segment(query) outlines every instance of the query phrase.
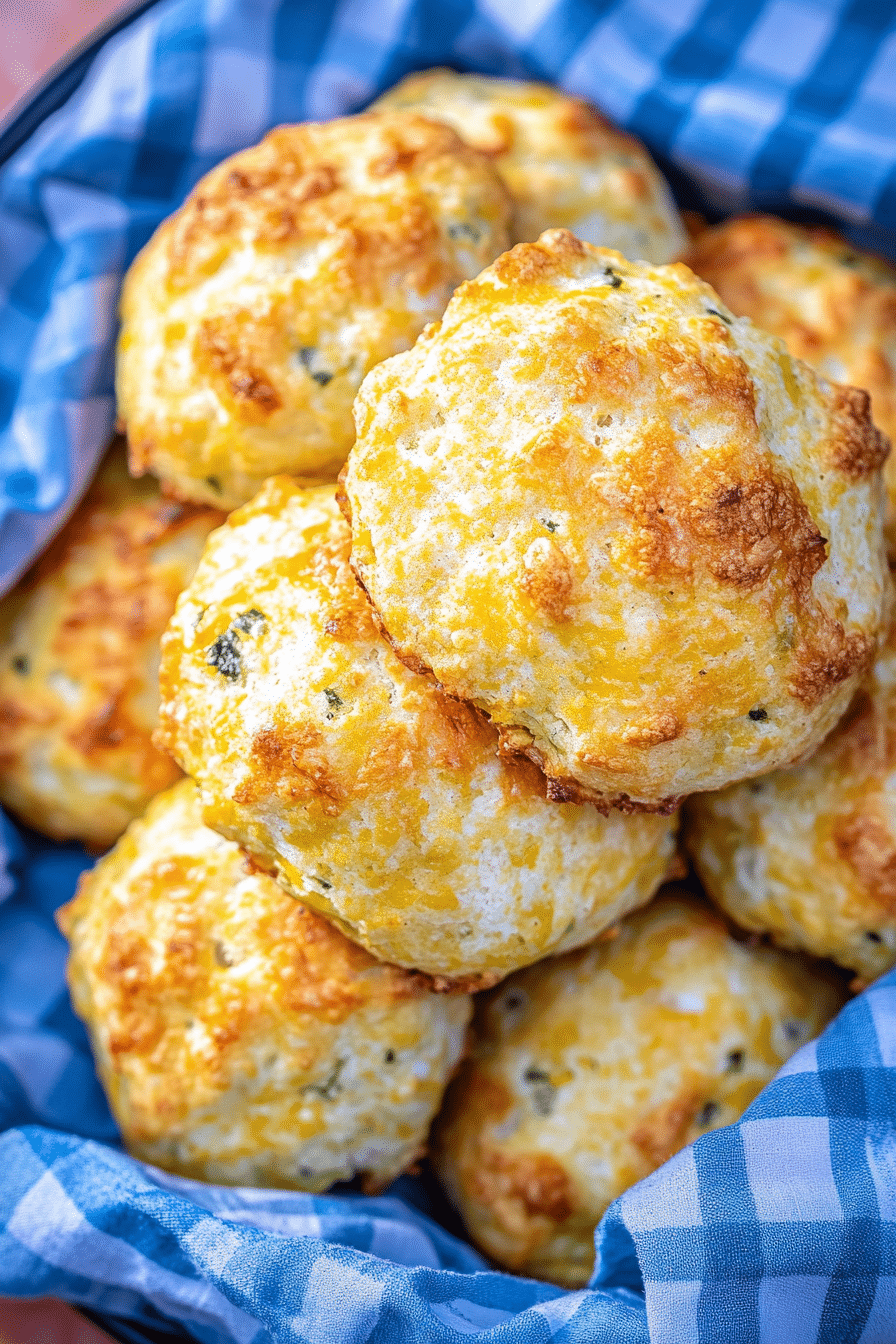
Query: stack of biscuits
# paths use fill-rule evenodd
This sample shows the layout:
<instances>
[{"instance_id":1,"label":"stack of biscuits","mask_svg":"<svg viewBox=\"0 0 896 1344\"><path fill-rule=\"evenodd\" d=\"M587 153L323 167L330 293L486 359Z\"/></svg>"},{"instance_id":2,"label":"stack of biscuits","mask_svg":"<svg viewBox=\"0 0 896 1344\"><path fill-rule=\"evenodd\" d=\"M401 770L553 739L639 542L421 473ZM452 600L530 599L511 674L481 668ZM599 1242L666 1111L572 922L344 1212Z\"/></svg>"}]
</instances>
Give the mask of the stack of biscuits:
<instances>
[{"instance_id":1,"label":"stack of biscuits","mask_svg":"<svg viewBox=\"0 0 896 1344\"><path fill-rule=\"evenodd\" d=\"M135 260L123 287L117 389L121 432L85 501L0 612L0 799L25 825L104 853L58 918L71 946L68 978L129 1151L171 1171L209 1181L321 1191L348 1180L376 1192L426 1157L476 1244L499 1266L575 1288L589 1280L595 1224L613 1198L704 1132L734 1122L793 1052L819 1032L853 990L896 963L896 651L890 631L896 480L884 468L896 419L896 270L828 233L761 217L685 227L648 153L582 101L546 86L434 70L409 77L363 114L328 123L280 127L206 176Z\"/></svg>"}]
</instances>

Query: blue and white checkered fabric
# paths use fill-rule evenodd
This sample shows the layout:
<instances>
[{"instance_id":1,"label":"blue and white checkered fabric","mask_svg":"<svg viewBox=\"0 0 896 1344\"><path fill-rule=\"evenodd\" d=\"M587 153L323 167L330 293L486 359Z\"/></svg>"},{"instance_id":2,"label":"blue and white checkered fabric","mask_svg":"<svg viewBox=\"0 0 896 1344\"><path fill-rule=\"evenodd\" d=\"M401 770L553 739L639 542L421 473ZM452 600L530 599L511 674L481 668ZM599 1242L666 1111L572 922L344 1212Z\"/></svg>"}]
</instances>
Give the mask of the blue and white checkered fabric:
<instances>
[{"instance_id":1,"label":"blue and white checkered fabric","mask_svg":"<svg viewBox=\"0 0 896 1344\"><path fill-rule=\"evenodd\" d=\"M575 1295L489 1271L476 1254L416 1209L421 1194L406 1180L383 1200L224 1190L174 1181L123 1156L63 981L64 946L51 917L88 861L79 850L39 841L2 824L7 865L0 865L0 1208L0 1294L53 1294L148 1323L173 1317L199 1340L325 1344L448 1344L477 1334L486 1344L723 1344L896 1344L896 972L854 1001L819 1041L800 1052L736 1126L708 1135L615 1203L599 1228L594 1286ZM156 225L211 165L279 122L353 111L409 70L442 62L486 72L543 76L585 94L650 143L688 203L720 208L826 209L859 236L896 255L896 3L889 0L336 0L162 0L108 40L80 86L0 171L0 584L8 585L58 525L88 477L110 431L116 294L123 270Z\"/></svg>"},{"instance_id":2,"label":"blue and white checkered fabric","mask_svg":"<svg viewBox=\"0 0 896 1344\"><path fill-rule=\"evenodd\" d=\"M823 1036L796 1055L735 1126L706 1135L612 1205L597 1232L597 1265L590 1290L575 1294L490 1271L477 1254L418 1211L420 1192L406 1177L380 1199L216 1188L178 1180L143 1166L119 1152L82 1029L72 1014L63 980L64 943L51 921L54 907L68 897L87 860L78 851L21 836L6 822L5 837L12 861L0 913L0 1112L8 1128L0 1139L0 1295L56 1294L96 1309L149 1322L172 1317L206 1344L364 1344L457 1344L473 1333L490 1344L770 1344L893 1344L896 1339L896 971L851 1003Z\"/></svg>"}]
</instances>

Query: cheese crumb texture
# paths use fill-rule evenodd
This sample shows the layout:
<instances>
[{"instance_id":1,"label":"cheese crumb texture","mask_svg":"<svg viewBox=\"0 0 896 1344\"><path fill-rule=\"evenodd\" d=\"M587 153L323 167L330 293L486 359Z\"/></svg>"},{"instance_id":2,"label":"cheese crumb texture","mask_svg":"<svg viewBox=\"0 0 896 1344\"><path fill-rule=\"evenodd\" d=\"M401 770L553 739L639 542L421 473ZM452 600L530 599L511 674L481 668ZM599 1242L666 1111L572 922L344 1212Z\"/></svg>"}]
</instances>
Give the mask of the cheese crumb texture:
<instances>
[{"instance_id":1,"label":"cheese crumb texture","mask_svg":"<svg viewBox=\"0 0 896 1344\"><path fill-rule=\"evenodd\" d=\"M96 851L110 847L156 793L170 785L180 774L172 760L152 744L157 721L159 641L180 593L193 575L209 531L224 519L218 511L162 499L156 482L131 480L121 444L112 449L81 504L44 554L0 605L0 802L29 825L56 840L79 840Z\"/></svg>"},{"instance_id":2,"label":"cheese crumb texture","mask_svg":"<svg viewBox=\"0 0 896 1344\"><path fill-rule=\"evenodd\" d=\"M296 895L382 959L476 987L551 953L583 944L654 894L674 854L675 820L659 816L601 816L594 808L546 803L544 777L527 759L499 757L499 735L480 713L443 693L430 678L407 669L381 635L348 563L351 536L330 488L303 489L291 478L275 478L213 536L190 589L183 594L162 646L160 739L200 787L206 822L242 845Z\"/></svg>"},{"instance_id":3,"label":"cheese crumb texture","mask_svg":"<svg viewBox=\"0 0 896 1344\"><path fill-rule=\"evenodd\" d=\"M69 979L75 1008L88 1027L102 1080L129 1152L170 1171L207 1182L320 1191L360 1174L371 1189L386 1185L420 1155L446 1083L461 1056L472 1003L468 996L436 994L427 979L378 962L250 865L237 846L204 826L195 784L184 780L160 797L80 885L76 898L60 912L60 924L70 941Z\"/></svg>"},{"instance_id":4,"label":"cheese crumb texture","mask_svg":"<svg viewBox=\"0 0 896 1344\"><path fill-rule=\"evenodd\" d=\"M455 287L496 257L507 246L510 199L488 160L443 125L400 111L276 128L255 146L222 162L198 184L182 208L162 224L128 272L122 294L117 393L134 471L153 471L176 496L232 509L252 497L267 476L286 471L317 481L334 480L354 439L351 405L365 372L386 357L408 348L427 323L440 317Z\"/></svg>"},{"instance_id":5,"label":"cheese crumb texture","mask_svg":"<svg viewBox=\"0 0 896 1344\"><path fill-rule=\"evenodd\" d=\"M456 292L442 322L429 327L412 350L380 365L365 380L356 404L358 437L343 478L353 533L352 562L400 656L491 717L511 749L527 754L548 773L554 798L587 798L603 807L672 808L681 797L786 765L816 748L844 712L880 641L889 587L884 551L882 465L889 445L871 423L866 394L827 382L746 319L737 319L687 267L640 265L554 229L534 244L520 244Z\"/></svg>"},{"instance_id":6,"label":"cheese crumb texture","mask_svg":"<svg viewBox=\"0 0 896 1344\"><path fill-rule=\"evenodd\" d=\"M669 186L640 142L616 128L590 104L546 84L459 73L441 68L410 75L376 101L374 108L411 110L449 124L467 143L488 156L505 183L514 202L512 242L533 242L547 228L566 227L582 240L618 250L626 256L660 263L672 260L684 247L685 235Z\"/></svg>"},{"instance_id":7,"label":"cheese crumb texture","mask_svg":"<svg viewBox=\"0 0 896 1344\"><path fill-rule=\"evenodd\" d=\"M896 633L891 635L881 657L841 723L806 763L693 799L687 807L687 845L706 891L744 928L771 934L779 944L831 958L870 981L896 964Z\"/></svg>"},{"instance_id":8,"label":"cheese crumb texture","mask_svg":"<svg viewBox=\"0 0 896 1344\"><path fill-rule=\"evenodd\" d=\"M716 913L670 888L648 908L624 920L616 938L521 971L478 1003L473 1051L450 1090L434 1136L434 1163L473 1240L501 1265L513 1271L578 1289L588 1282L594 1262L594 1228L610 1202L705 1132L734 1122L798 1046L815 1037L844 1002L845 992L834 973L793 955L735 942Z\"/></svg>"}]
</instances>

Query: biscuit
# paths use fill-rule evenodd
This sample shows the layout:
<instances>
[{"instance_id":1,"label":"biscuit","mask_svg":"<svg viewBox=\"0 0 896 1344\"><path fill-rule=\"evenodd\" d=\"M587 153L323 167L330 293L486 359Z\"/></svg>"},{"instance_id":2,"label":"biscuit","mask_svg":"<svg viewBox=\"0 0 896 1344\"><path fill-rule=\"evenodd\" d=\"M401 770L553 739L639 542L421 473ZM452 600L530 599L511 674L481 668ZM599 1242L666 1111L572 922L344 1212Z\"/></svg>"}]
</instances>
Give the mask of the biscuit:
<instances>
[{"instance_id":1,"label":"biscuit","mask_svg":"<svg viewBox=\"0 0 896 1344\"><path fill-rule=\"evenodd\" d=\"M132 819L140 815L151 798L180 775L172 761L151 743L157 716L159 639L174 609L176 597L192 576L209 530L224 519L218 511L162 500L156 482L134 482L127 474L124 451L119 446L109 454L84 500L45 554L0 605L0 801L27 824L57 840L79 840L97 851L111 846Z\"/></svg>"},{"instance_id":2,"label":"biscuit","mask_svg":"<svg viewBox=\"0 0 896 1344\"><path fill-rule=\"evenodd\" d=\"M410 346L427 322L440 317L454 288L498 255L506 246L510 200L487 159L461 142L450 128L409 113L384 113L278 128L253 147L222 162L199 183L181 209L162 224L125 277L116 390L134 472L153 471L176 497L234 508L251 498L267 476L286 471L317 481L334 480L353 442L352 401L365 373L380 360Z\"/></svg>"},{"instance_id":3,"label":"biscuit","mask_svg":"<svg viewBox=\"0 0 896 1344\"><path fill-rule=\"evenodd\" d=\"M675 821L653 816L603 818L593 809L545 804L545 778L527 761L499 759L497 733L476 711L442 694L432 681L407 670L376 631L372 612L348 565L350 534L329 487L306 490L284 477L273 479L215 535L162 643L160 739L201 788L206 823L238 842L294 894L380 958L456 982L484 984L549 953L585 943L654 893L674 855Z\"/></svg>"},{"instance_id":4,"label":"biscuit","mask_svg":"<svg viewBox=\"0 0 896 1344\"><path fill-rule=\"evenodd\" d=\"M687 812L687 844L705 889L730 917L746 928L769 933L780 945L831 958L869 981L896 964L896 637L894 633L845 718L807 763L693 799Z\"/></svg>"},{"instance_id":5,"label":"biscuit","mask_svg":"<svg viewBox=\"0 0 896 1344\"><path fill-rule=\"evenodd\" d=\"M610 1202L706 1131L734 1122L796 1048L817 1034L843 1003L844 993L833 972L791 955L734 941L716 914L687 897L667 891L648 908L623 921L618 937L534 966L512 977L477 1005L474 1048L451 1087L433 1137L433 1162L473 1241L506 1269L573 1288L584 1287L593 1269L595 1227Z\"/></svg>"},{"instance_id":6,"label":"biscuit","mask_svg":"<svg viewBox=\"0 0 896 1344\"><path fill-rule=\"evenodd\" d=\"M685 244L685 233L667 183L640 142L612 126L591 104L546 84L463 74L442 68L410 75L375 102L375 109L410 110L447 123L470 145L489 156L514 199L513 242L534 242L545 229L565 226L583 240L618 250L628 257L663 263L677 256Z\"/></svg>"},{"instance_id":7,"label":"biscuit","mask_svg":"<svg viewBox=\"0 0 896 1344\"><path fill-rule=\"evenodd\" d=\"M686 260L695 272L710 283L733 312L747 317L785 341L790 351L832 380L865 389L870 395L873 421L892 440L896 435L896 266L855 248L832 230L798 226L771 216L733 218L698 235ZM884 469L889 503L888 535L892 551L896 545L896 458L890 457Z\"/></svg>"},{"instance_id":8,"label":"biscuit","mask_svg":"<svg viewBox=\"0 0 896 1344\"><path fill-rule=\"evenodd\" d=\"M461 1055L471 1008L469 996L435 994L426 979L378 962L248 864L238 847L204 826L195 784L185 779L154 801L143 820L133 823L116 848L82 879L76 899L60 912L60 925L72 944L68 973L75 1009L89 1027L99 1071L128 1149L135 1156L182 1175L218 1183L320 1190L361 1173L369 1187L384 1186L419 1156L447 1081Z\"/></svg>"},{"instance_id":9,"label":"biscuit","mask_svg":"<svg viewBox=\"0 0 896 1344\"><path fill-rule=\"evenodd\" d=\"M877 650L889 586L882 539L883 495L880 469L888 444L871 424L865 393L829 384L746 319L736 319L686 267L634 264L558 230L516 247L455 294L442 322L429 328L412 350L380 365L364 382L356 404L358 436L343 477L353 532L352 562L398 652L414 669L430 669L447 692L478 706L499 726L507 748L527 753L551 776L554 797L589 799L601 806L670 808L682 797L788 764L817 746L844 712Z\"/></svg>"}]
</instances>

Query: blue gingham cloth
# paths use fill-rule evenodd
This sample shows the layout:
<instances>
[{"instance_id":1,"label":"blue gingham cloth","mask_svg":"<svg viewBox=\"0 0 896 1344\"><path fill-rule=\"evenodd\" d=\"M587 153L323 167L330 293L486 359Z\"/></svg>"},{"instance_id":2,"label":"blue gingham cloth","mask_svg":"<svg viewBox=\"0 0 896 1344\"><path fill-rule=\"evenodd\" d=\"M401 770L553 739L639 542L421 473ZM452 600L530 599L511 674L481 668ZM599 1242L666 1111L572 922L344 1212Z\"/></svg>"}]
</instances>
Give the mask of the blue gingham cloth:
<instances>
[{"instance_id":1,"label":"blue gingham cloth","mask_svg":"<svg viewBox=\"0 0 896 1344\"><path fill-rule=\"evenodd\" d=\"M575 1294L497 1273L424 1213L419 1188L405 1179L382 1199L225 1190L173 1180L124 1156L62 981L65 949L51 916L89 860L76 848L45 843L3 821L0 905L0 1294L53 1294L150 1325L173 1319L200 1341L308 1344L456 1344L475 1334L486 1344L723 1344L896 1344L896 974L886 977L848 1006L820 1041L802 1049L736 1126L706 1136L613 1204L598 1230L595 1275L589 1290ZM107 440L113 419L112 366L116 295L124 268L154 228L210 166L278 122L352 112L408 71L439 62L493 73L547 77L588 96L650 143L687 203L721 209L827 210L859 239L896 254L896 4L886 0L378 0L161 0L106 41L80 86L0 171L0 585L9 585L71 508Z\"/></svg>"},{"instance_id":2,"label":"blue gingham cloth","mask_svg":"<svg viewBox=\"0 0 896 1344\"><path fill-rule=\"evenodd\" d=\"M96 1079L83 1029L73 1017L63 981L65 946L51 915L88 862L83 853L20 834L7 821L4 834L10 858L0 908L0 1101L8 1128L0 1138L0 1295L56 1294L98 1310L150 1323L172 1318L205 1344L461 1344L472 1334L489 1344L805 1344L893 1344L896 1339L896 971L849 1004L823 1036L797 1053L736 1125L707 1135L615 1202L599 1227L592 1288L576 1294L491 1271L476 1252L420 1212L420 1191L405 1177L385 1197L325 1196L214 1187L173 1178L124 1156Z\"/></svg>"},{"instance_id":3,"label":"blue gingham cloth","mask_svg":"<svg viewBox=\"0 0 896 1344\"><path fill-rule=\"evenodd\" d=\"M896 0L460 0L162 0L108 41L80 87L0 171L0 586L10 583L59 523L82 488L108 437L113 421L113 346L117 292L124 269L161 219L177 206L198 178L222 157L257 140L272 124L353 112L410 70L440 62L493 73L545 77L589 97L646 140L691 202L719 208L826 209L882 249L896 253Z\"/></svg>"}]
</instances>

